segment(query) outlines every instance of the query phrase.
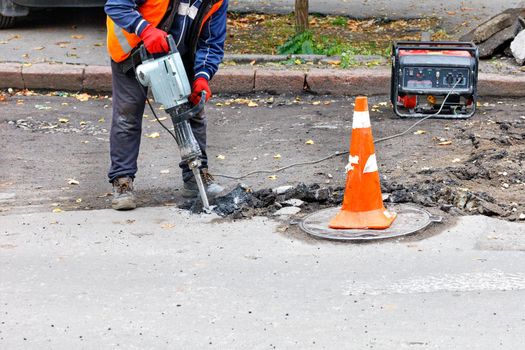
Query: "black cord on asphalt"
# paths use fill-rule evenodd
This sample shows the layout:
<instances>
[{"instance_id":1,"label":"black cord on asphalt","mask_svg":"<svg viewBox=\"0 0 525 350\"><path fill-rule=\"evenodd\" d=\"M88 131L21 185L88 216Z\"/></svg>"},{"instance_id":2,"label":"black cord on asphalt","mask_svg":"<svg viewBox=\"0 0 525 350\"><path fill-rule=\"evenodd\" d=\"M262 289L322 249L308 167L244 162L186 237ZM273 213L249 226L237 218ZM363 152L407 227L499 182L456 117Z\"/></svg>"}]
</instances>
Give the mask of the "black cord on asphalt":
<instances>
[{"instance_id":1,"label":"black cord on asphalt","mask_svg":"<svg viewBox=\"0 0 525 350\"><path fill-rule=\"evenodd\" d=\"M236 180L240 180L249 176L257 174L271 174L278 173L290 168L301 166L312 165L317 164L336 157L341 156L348 155L349 151L338 151L335 153L316 160L303 162L293 163L273 170L267 169L263 169L252 171L240 176L234 176L222 174L215 174L212 176ZM444 99L442 103L438 112L429 115L421 119L414 123L407 129L400 133L377 139L374 142L374 144L401 137L407 134L414 128L418 125L431 118L440 114L444 107L447 100L454 90L457 85L460 81L458 80L450 90Z\"/></svg>"},{"instance_id":2,"label":"black cord on asphalt","mask_svg":"<svg viewBox=\"0 0 525 350\"><path fill-rule=\"evenodd\" d=\"M175 137L174 133L163 123L162 122L158 117L148 97L146 95L146 100L154 116L157 121L173 138L177 143L176 135Z\"/></svg>"}]
</instances>

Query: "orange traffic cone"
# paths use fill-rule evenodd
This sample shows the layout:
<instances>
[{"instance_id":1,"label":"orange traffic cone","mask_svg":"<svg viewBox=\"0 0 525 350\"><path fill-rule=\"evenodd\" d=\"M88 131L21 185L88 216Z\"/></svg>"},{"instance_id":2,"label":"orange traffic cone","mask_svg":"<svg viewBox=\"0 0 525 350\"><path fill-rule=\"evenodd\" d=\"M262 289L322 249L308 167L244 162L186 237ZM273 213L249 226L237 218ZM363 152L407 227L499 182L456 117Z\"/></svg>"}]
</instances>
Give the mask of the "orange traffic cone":
<instances>
[{"instance_id":1,"label":"orange traffic cone","mask_svg":"<svg viewBox=\"0 0 525 350\"><path fill-rule=\"evenodd\" d=\"M356 97L349 160L346 167L347 175L346 187L342 209L329 223L329 227L335 229L387 229L396 218L396 213L391 213L384 207L381 192L379 175L372 134L367 97Z\"/></svg>"}]
</instances>

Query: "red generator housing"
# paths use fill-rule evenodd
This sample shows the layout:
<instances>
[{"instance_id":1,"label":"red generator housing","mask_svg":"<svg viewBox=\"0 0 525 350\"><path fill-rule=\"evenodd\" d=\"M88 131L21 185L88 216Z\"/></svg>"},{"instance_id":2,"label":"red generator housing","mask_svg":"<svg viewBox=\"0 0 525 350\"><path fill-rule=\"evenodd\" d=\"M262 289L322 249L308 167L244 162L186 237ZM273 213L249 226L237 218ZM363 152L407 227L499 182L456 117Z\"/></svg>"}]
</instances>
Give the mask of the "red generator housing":
<instances>
[{"instance_id":1,"label":"red generator housing","mask_svg":"<svg viewBox=\"0 0 525 350\"><path fill-rule=\"evenodd\" d=\"M392 53L391 100L396 114L401 117L425 117L459 119L469 118L476 112L477 88L479 57L478 49L473 43L457 42L420 42L402 41L394 43Z\"/></svg>"}]
</instances>

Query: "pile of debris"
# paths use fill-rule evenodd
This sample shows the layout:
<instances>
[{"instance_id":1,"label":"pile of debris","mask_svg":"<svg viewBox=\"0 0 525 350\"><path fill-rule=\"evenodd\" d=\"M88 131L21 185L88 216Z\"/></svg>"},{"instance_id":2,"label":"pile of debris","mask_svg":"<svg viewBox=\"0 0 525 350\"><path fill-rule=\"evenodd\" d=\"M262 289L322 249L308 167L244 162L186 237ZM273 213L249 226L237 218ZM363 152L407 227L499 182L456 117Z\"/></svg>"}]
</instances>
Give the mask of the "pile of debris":
<instances>
[{"instance_id":1,"label":"pile of debris","mask_svg":"<svg viewBox=\"0 0 525 350\"><path fill-rule=\"evenodd\" d=\"M271 189L270 188L254 191L249 187L243 184L239 184L230 192L224 196L215 199L211 201L212 206L215 213L223 217L229 217L235 219L247 218L259 215L264 215L281 217L285 217L297 214L303 210L309 211L328 206L335 206L341 204L343 200L344 188L340 187L322 187L318 184L307 185L302 183L296 186L283 186ZM186 202L180 208L187 209L195 213L202 212L202 204L199 198L195 200Z\"/></svg>"},{"instance_id":2,"label":"pile of debris","mask_svg":"<svg viewBox=\"0 0 525 350\"><path fill-rule=\"evenodd\" d=\"M494 56L500 54L515 58L519 65L525 64L525 8L518 8L514 9L509 9L493 17L462 37L460 41L471 41L478 45L479 48L480 58L489 58Z\"/></svg>"},{"instance_id":3,"label":"pile of debris","mask_svg":"<svg viewBox=\"0 0 525 350\"><path fill-rule=\"evenodd\" d=\"M296 186L283 186L271 189L270 188L254 191L249 187L243 184L239 184L230 192L224 196L215 199L211 202L213 211L221 217L235 219L250 218L254 216L273 216L279 218L285 218L322 209L341 205L345 189L341 187L323 187L318 184L307 185L302 183ZM391 203L410 203L427 207L436 207L453 215L470 215L477 214L507 218L513 221L519 219L508 217L513 213L508 206L497 204L495 199L487 193L481 192L473 192L459 187L459 183L450 178L445 177L437 181L431 178L420 182L406 183L390 182L383 178L382 185L383 196L386 204ZM186 209L196 213L202 213L202 203L198 198L182 204L181 209ZM448 168L444 172L461 177L476 172L462 169Z\"/></svg>"}]
</instances>

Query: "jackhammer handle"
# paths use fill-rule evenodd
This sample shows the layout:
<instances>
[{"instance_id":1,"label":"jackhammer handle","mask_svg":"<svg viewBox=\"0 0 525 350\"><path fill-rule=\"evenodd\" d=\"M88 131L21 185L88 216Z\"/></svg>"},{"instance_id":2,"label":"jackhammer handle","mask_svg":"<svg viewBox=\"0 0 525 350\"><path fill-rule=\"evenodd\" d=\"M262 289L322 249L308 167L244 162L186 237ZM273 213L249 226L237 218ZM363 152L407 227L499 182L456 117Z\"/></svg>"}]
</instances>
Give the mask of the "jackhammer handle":
<instances>
[{"instance_id":1,"label":"jackhammer handle","mask_svg":"<svg viewBox=\"0 0 525 350\"><path fill-rule=\"evenodd\" d=\"M177 46L174 39L172 35L171 34L167 36L167 40L169 47L170 51L169 52L170 54L179 52L178 51Z\"/></svg>"},{"instance_id":2,"label":"jackhammer handle","mask_svg":"<svg viewBox=\"0 0 525 350\"><path fill-rule=\"evenodd\" d=\"M143 43L139 48L141 60L143 62L154 59L155 57L148 52L145 47ZM169 52L170 54L178 52L177 46L171 34L170 33L167 37L167 42L169 46Z\"/></svg>"},{"instance_id":3,"label":"jackhammer handle","mask_svg":"<svg viewBox=\"0 0 525 350\"><path fill-rule=\"evenodd\" d=\"M201 99L198 104L183 112L179 114L171 114L171 110L167 110L171 117L172 121L174 124L191 119L195 117L204 109L206 101L206 92L204 91L202 92L201 93ZM176 111L176 108L171 109L175 111Z\"/></svg>"}]
</instances>

